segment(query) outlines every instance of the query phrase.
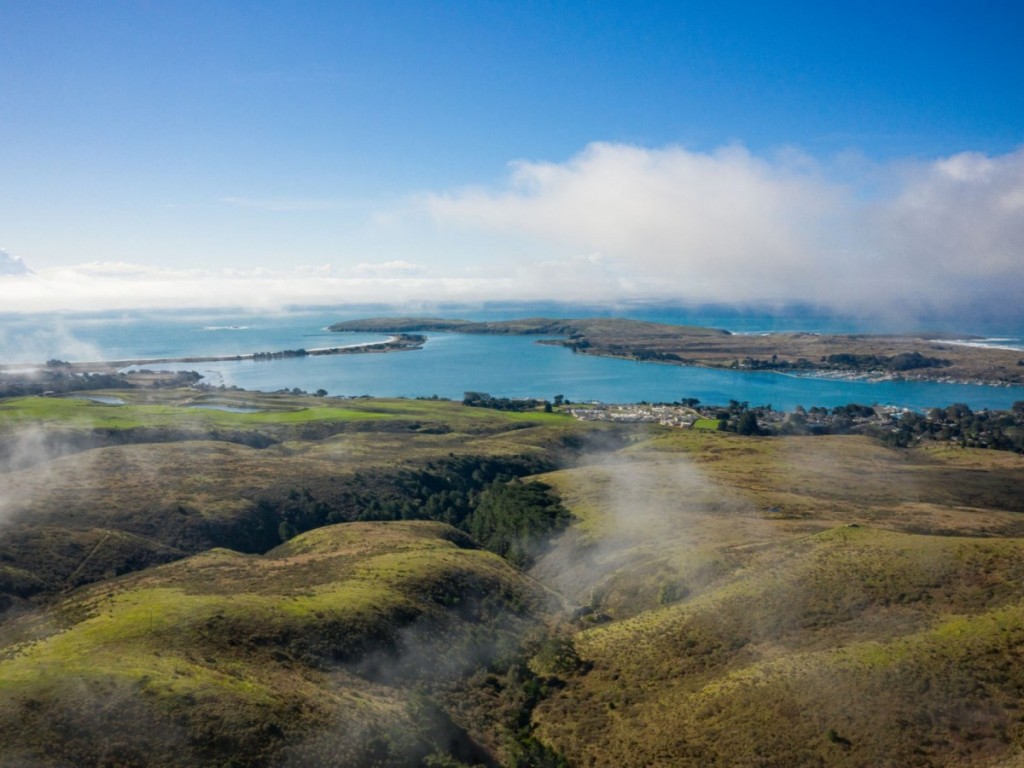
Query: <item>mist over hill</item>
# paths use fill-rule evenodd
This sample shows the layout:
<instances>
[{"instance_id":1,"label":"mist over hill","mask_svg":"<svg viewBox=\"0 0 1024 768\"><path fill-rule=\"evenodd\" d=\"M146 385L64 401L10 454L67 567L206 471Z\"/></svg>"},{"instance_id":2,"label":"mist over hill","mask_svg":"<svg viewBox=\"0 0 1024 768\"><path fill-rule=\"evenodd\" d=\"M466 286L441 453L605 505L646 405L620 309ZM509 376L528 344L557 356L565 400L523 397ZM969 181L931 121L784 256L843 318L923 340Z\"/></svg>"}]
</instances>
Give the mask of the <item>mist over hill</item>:
<instances>
[{"instance_id":1,"label":"mist over hill","mask_svg":"<svg viewBox=\"0 0 1024 768\"><path fill-rule=\"evenodd\" d=\"M900 444L864 435L751 435L713 429L574 419L566 406L531 402L511 411L442 400L392 400L153 388L98 391L96 400L49 397L8 398L0 402L0 440L5 456L0 512L0 765L390 765L396 766L737 765L757 760L789 765L1000 765L1019 757L1021 681L1013 650L1024 633L1024 527L1020 494L1024 457L921 431Z\"/></svg>"}]
</instances>

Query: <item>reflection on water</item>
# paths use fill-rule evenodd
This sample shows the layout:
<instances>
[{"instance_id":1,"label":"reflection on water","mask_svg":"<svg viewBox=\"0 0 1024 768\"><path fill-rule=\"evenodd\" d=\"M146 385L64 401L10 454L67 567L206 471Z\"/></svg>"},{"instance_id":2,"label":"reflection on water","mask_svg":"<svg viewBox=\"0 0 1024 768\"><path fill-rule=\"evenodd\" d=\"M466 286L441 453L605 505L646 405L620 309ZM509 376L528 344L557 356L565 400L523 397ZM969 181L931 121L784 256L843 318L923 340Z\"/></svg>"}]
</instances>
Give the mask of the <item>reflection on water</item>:
<instances>
[{"instance_id":1,"label":"reflection on water","mask_svg":"<svg viewBox=\"0 0 1024 768\"><path fill-rule=\"evenodd\" d=\"M118 397L113 396L91 395L70 395L70 399L78 399L87 400L106 405L111 405L116 406L125 405L126 401Z\"/></svg>"}]
</instances>

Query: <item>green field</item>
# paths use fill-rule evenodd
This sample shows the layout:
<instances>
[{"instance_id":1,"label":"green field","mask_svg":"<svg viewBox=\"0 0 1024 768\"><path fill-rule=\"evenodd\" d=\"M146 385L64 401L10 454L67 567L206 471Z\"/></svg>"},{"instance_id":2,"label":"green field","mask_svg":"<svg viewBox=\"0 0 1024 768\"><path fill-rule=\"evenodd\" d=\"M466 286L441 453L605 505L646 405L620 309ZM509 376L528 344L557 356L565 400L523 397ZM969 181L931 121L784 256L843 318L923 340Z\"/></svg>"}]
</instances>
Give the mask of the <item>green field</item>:
<instances>
[{"instance_id":1,"label":"green field","mask_svg":"<svg viewBox=\"0 0 1024 768\"><path fill-rule=\"evenodd\" d=\"M233 392L200 394L190 391L161 391L153 393L136 390L108 390L89 393L100 397L110 397L125 401L123 405L91 401L86 396L13 398L0 401L0 428L5 430L26 424L54 424L67 427L119 429L157 427L200 430L219 427L238 427L255 429L261 426L299 424L318 421L359 421L379 419L430 419L442 421L450 426L496 425L503 423L541 423L564 420L563 416L538 412L501 414L485 411L469 412L450 401L433 401L365 399L343 400L311 398L307 396L254 394ZM253 414L217 410L214 406L250 408L257 409Z\"/></svg>"},{"instance_id":2,"label":"green field","mask_svg":"<svg viewBox=\"0 0 1024 768\"><path fill-rule=\"evenodd\" d=\"M697 418L692 425L694 429L703 430L710 430L714 431L719 429L719 421L715 419L703 418Z\"/></svg>"}]
</instances>

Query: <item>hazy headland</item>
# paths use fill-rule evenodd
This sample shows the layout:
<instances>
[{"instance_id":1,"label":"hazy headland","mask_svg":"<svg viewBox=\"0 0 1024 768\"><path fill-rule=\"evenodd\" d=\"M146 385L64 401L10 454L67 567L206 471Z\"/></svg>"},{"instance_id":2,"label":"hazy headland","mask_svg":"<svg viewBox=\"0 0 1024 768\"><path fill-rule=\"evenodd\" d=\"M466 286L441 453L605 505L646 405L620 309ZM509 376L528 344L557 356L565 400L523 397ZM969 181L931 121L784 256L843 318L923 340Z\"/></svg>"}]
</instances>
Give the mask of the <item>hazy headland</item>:
<instances>
[{"instance_id":1,"label":"hazy headland","mask_svg":"<svg viewBox=\"0 0 1024 768\"><path fill-rule=\"evenodd\" d=\"M481 322L427 318L384 318L339 322L329 327L333 331L368 332L410 332L443 331L474 334L498 334L558 336L541 342L566 347L577 353L692 366L847 376L892 377L937 381L965 381L997 385L1024 384L1024 351L967 343L935 334L828 334L804 332L737 334L721 329L647 322L620 318L553 319L543 318Z\"/></svg>"}]
</instances>

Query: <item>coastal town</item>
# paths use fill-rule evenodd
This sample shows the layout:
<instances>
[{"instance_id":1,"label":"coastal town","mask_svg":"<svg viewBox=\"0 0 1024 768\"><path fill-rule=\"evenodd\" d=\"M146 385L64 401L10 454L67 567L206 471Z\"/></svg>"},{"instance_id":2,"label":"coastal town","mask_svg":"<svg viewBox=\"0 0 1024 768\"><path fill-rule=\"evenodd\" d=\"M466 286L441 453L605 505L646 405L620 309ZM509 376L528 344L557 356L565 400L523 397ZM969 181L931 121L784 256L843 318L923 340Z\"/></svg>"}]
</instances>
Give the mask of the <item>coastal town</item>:
<instances>
[{"instance_id":1,"label":"coastal town","mask_svg":"<svg viewBox=\"0 0 1024 768\"><path fill-rule=\"evenodd\" d=\"M848 406L832 409L822 407L798 408L791 412L776 410L769 405L751 407L746 403L731 401L727 406L703 405L692 402L688 403L654 403L620 404L592 403L567 405L563 411L581 420L621 423L646 423L681 428L725 430L744 413L752 414L760 433L792 433L825 434L840 428L847 432L856 427L893 425L907 409L890 406Z\"/></svg>"},{"instance_id":2,"label":"coastal town","mask_svg":"<svg viewBox=\"0 0 1024 768\"><path fill-rule=\"evenodd\" d=\"M565 404L562 410L581 420L619 423L646 423L678 428L732 432L744 435L796 435L867 434L895 447L904 447L924 441L935 441L956 446L1011 451L1024 454L1024 401L1018 401L1008 410L973 410L965 404L959 403L932 409L925 413L893 406L849 404L832 408L798 406L791 411L775 410L769 405L751 407L747 403L731 400L727 406L705 405L691 399L673 403L605 404L601 403Z\"/></svg>"}]
</instances>

